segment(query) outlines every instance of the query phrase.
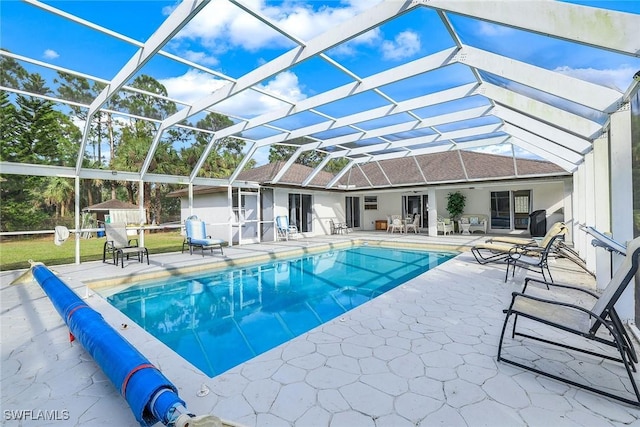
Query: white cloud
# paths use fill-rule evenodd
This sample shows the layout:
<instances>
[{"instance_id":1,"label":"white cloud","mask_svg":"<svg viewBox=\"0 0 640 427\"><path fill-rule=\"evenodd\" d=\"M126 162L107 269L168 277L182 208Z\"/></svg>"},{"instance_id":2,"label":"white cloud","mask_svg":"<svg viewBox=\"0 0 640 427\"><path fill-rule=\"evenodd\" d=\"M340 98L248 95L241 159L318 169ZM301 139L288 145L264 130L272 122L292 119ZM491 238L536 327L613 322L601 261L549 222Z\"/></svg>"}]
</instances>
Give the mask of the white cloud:
<instances>
[{"instance_id":1,"label":"white cloud","mask_svg":"<svg viewBox=\"0 0 640 427\"><path fill-rule=\"evenodd\" d=\"M375 28L355 38L345 42L339 45L331 51L331 54L344 57L355 55L358 47L361 46L371 47L380 45L382 37L382 33L378 27Z\"/></svg>"},{"instance_id":2,"label":"white cloud","mask_svg":"<svg viewBox=\"0 0 640 427\"><path fill-rule=\"evenodd\" d=\"M512 145L508 143L499 143L501 144L492 145L481 147L475 148L469 151L471 151L489 154L508 156L512 155Z\"/></svg>"},{"instance_id":3,"label":"white cloud","mask_svg":"<svg viewBox=\"0 0 640 427\"><path fill-rule=\"evenodd\" d=\"M276 48L280 47L289 48L294 45L291 41L226 0L213 0L174 38L187 44L191 42L197 42L209 49L210 55L218 55L232 48L243 48L249 51L255 51L265 47ZM284 2L276 6L271 6L264 0L247 0L246 4L266 17L292 35L306 41L336 25L349 19L381 1L363 0L355 0L348 2L341 2L338 7L323 6L317 9L313 9L313 3L309 4L293 1Z\"/></svg>"},{"instance_id":4,"label":"white cloud","mask_svg":"<svg viewBox=\"0 0 640 427\"><path fill-rule=\"evenodd\" d=\"M169 96L188 103L192 103L207 96L227 83L227 82L209 74L196 70L191 70L180 76L160 80L167 90ZM252 117L289 105L267 95L259 94L254 91L245 91L231 97L213 108L231 116ZM265 85L259 87L270 93L276 94L290 101L295 102L306 98L299 84L297 76L293 73L288 71L277 75Z\"/></svg>"},{"instance_id":5,"label":"white cloud","mask_svg":"<svg viewBox=\"0 0 640 427\"><path fill-rule=\"evenodd\" d=\"M616 69L602 69L602 70L591 68L572 68L567 66L557 67L554 71L577 78L614 89L624 93L632 82L633 75L637 70L628 65L624 65Z\"/></svg>"},{"instance_id":6,"label":"white cloud","mask_svg":"<svg viewBox=\"0 0 640 427\"><path fill-rule=\"evenodd\" d=\"M166 87L169 96L181 101L192 103L199 99L204 97L226 84L226 81L217 78L209 74L193 69L180 76L158 80Z\"/></svg>"},{"instance_id":7,"label":"white cloud","mask_svg":"<svg viewBox=\"0 0 640 427\"><path fill-rule=\"evenodd\" d=\"M511 156L513 155L517 158L531 159L538 160L543 160L542 158L534 154L527 151L516 145L512 145L511 143L502 143L493 145L471 149L470 151L488 154L498 155L505 156Z\"/></svg>"},{"instance_id":8,"label":"white cloud","mask_svg":"<svg viewBox=\"0 0 640 427\"><path fill-rule=\"evenodd\" d=\"M381 47L384 59L395 60L399 60L413 56L420 50L421 44L418 34L412 31L405 31L396 35L395 39L392 41L384 41Z\"/></svg>"},{"instance_id":9,"label":"white cloud","mask_svg":"<svg viewBox=\"0 0 640 427\"><path fill-rule=\"evenodd\" d=\"M183 57L188 60L196 63L202 65L211 66L215 66L219 64L219 62L217 58L208 55L204 52L198 52L191 50L187 50L183 52Z\"/></svg>"},{"instance_id":10,"label":"white cloud","mask_svg":"<svg viewBox=\"0 0 640 427\"><path fill-rule=\"evenodd\" d=\"M478 34L491 37L502 37L508 35L514 31L512 28L483 21L480 21L478 25Z\"/></svg>"},{"instance_id":11,"label":"white cloud","mask_svg":"<svg viewBox=\"0 0 640 427\"><path fill-rule=\"evenodd\" d=\"M43 54L44 58L49 59L55 59L59 57L59 54L54 50L50 49L46 49Z\"/></svg>"}]
</instances>

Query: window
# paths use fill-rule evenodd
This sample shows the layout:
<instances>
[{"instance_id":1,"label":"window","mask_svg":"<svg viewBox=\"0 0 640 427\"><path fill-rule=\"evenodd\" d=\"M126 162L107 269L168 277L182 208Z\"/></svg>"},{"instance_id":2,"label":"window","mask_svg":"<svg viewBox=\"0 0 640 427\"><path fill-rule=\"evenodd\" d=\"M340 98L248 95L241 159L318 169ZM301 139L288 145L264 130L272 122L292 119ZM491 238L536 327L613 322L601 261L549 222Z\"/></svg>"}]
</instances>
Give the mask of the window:
<instances>
[{"instance_id":1,"label":"window","mask_svg":"<svg viewBox=\"0 0 640 427\"><path fill-rule=\"evenodd\" d=\"M297 227L300 232L312 232L313 217L312 212L313 200L311 195L305 194L289 193L289 204L288 208L289 212L289 224Z\"/></svg>"},{"instance_id":2,"label":"window","mask_svg":"<svg viewBox=\"0 0 640 427\"><path fill-rule=\"evenodd\" d=\"M377 196L365 196L364 199L364 209L367 210L377 210L378 208Z\"/></svg>"},{"instance_id":3,"label":"window","mask_svg":"<svg viewBox=\"0 0 640 427\"><path fill-rule=\"evenodd\" d=\"M517 213L523 213L528 214L529 212L529 199L528 195L526 196L521 196L515 195L514 198L514 212Z\"/></svg>"}]
</instances>

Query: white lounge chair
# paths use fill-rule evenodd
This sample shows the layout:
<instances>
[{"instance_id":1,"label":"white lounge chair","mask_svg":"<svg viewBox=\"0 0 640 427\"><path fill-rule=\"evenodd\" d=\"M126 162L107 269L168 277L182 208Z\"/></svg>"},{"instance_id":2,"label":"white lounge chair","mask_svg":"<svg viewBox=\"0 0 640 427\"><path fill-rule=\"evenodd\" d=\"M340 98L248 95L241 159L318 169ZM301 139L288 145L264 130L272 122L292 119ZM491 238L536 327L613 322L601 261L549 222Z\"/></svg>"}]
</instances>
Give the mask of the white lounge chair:
<instances>
[{"instance_id":1,"label":"white lounge chair","mask_svg":"<svg viewBox=\"0 0 640 427\"><path fill-rule=\"evenodd\" d=\"M342 234L347 233L351 231L346 223L333 222L335 221L329 219L330 223L330 229L331 234Z\"/></svg>"},{"instance_id":2,"label":"white lounge chair","mask_svg":"<svg viewBox=\"0 0 640 427\"><path fill-rule=\"evenodd\" d=\"M276 224L276 228L278 240L289 240L289 238L299 238L300 234L297 227L289 224L288 217L284 216L278 216L275 220Z\"/></svg>"}]
</instances>

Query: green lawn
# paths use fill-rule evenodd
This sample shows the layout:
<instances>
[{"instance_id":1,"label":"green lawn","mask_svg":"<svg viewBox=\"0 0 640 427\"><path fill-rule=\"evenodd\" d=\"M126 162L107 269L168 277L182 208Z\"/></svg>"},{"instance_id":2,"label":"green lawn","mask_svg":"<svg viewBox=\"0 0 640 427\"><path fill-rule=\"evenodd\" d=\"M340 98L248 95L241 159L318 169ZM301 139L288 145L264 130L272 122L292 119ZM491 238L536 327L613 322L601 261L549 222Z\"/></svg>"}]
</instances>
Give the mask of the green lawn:
<instances>
[{"instance_id":1,"label":"green lawn","mask_svg":"<svg viewBox=\"0 0 640 427\"><path fill-rule=\"evenodd\" d=\"M70 264L75 262L75 241L73 235L59 247L53 243L53 234L47 237L29 238L18 240L12 240L3 239L0 243L0 271L29 268L29 259L37 262L41 262L47 265ZM145 237L145 246L149 251L150 255L154 254L181 251L183 238L178 230L169 232L146 232ZM80 251L81 261L88 261L101 260L105 238L93 238L87 239L80 239Z\"/></svg>"}]
</instances>

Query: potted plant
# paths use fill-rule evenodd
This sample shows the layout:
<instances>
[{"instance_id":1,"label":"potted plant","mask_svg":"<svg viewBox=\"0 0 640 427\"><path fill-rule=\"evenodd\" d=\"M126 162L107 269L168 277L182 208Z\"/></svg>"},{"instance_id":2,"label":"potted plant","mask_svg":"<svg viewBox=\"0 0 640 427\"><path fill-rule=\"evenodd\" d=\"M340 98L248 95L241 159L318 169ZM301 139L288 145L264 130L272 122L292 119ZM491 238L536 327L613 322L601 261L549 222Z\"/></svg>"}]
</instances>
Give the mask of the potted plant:
<instances>
[{"instance_id":1,"label":"potted plant","mask_svg":"<svg viewBox=\"0 0 640 427\"><path fill-rule=\"evenodd\" d=\"M454 223L454 227L458 228L457 227L457 221L459 217L464 211L465 204L466 200L466 196L459 191L448 194L447 199L447 210L451 218Z\"/></svg>"}]
</instances>

